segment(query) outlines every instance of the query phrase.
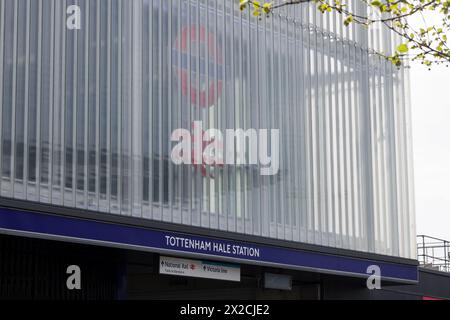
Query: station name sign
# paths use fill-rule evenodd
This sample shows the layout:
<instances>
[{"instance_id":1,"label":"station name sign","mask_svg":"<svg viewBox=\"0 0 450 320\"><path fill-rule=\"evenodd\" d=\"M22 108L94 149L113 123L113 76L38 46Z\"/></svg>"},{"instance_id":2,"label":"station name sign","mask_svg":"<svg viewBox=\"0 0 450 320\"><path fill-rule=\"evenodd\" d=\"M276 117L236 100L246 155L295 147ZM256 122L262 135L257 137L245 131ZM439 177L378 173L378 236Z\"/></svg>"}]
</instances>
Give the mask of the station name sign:
<instances>
[{"instance_id":1,"label":"station name sign","mask_svg":"<svg viewBox=\"0 0 450 320\"><path fill-rule=\"evenodd\" d=\"M249 264L324 273L341 274L359 277L367 277L368 268L375 265L380 268L382 279L416 283L418 279L418 269L415 263L401 263L354 257L317 251L293 248L288 246L268 244L263 240L257 243L232 239L153 229L115 223L37 212L16 210L7 208L0 208L0 233L41 237L48 239L72 239L78 242L82 241L87 243L135 249L159 253L164 255L187 256L194 258L225 261L229 263Z\"/></svg>"},{"instance_id":2,"label":"station name sign","mask_svg":"<svg viewBox=\"0 0 450 320\"><path fill-rule=\"evenodd\" d=\"M188 249L209 254L223 254L235 256L241 258L260 258L260 249L255 247L233 244L220 242L212 240L202 240L185 237L165 235L166 246L176 249Z\"/></svg>"}]
</instances>

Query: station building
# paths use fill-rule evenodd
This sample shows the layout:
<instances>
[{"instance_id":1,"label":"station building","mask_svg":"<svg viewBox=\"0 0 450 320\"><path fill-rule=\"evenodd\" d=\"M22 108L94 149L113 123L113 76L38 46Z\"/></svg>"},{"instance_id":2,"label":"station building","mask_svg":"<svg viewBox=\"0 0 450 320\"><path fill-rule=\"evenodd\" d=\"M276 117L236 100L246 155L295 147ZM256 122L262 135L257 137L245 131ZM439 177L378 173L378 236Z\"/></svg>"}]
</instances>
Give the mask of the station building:
<instances>
[{"instance_id":1,"label":"station building","mask_svg":"<svg viewBox=\"0 0 450 320\"><path fill-rule=\"evenodd\" d=\"M408 71L381 58L376 52L389 52L400 42L396 35L380 25L368 29L357 25L345 27L340 16L320 13L311 3L288 6L260 19L240 10L235 0L1 0L0 13L0 297L116 299L137 298L246 298L321 299L335 287L340 295L355 287L363 291L372 266L380 268L383 285L417 285L419 275L416 248ZM235 164L204 161L178 164L173 160L175 130L190 131L202 147L208 131L242 130L245 139L235 156L248 160ZM72 264L81 267L82 291L68 291L66 268ZM249 132L263 133L277 130L264 144ZM349 5L354 12L365 12L364 4L350 0ZM258 161L251 160L250 154L256 144ZM68 18L78 18L79 25L71 28ZM214 144L216 157L220 153L221 143ZM278 161L269 173L261 174Z\"/></svg>"}]
</instances>

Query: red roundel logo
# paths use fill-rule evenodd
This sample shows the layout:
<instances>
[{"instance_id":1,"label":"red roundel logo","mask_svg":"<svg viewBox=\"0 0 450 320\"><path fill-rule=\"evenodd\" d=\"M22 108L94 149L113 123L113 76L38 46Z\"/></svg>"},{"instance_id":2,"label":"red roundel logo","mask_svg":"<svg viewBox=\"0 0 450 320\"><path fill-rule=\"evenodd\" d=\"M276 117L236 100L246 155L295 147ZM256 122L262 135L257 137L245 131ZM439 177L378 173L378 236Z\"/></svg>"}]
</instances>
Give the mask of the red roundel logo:
<instances>
[{"instance_id":1,"label":"red roundel logo","mask_svg":"<svg viewBox=\"0 0 450 320\"><path fill-rule=\"evenodd\" d=\"M198 28L194 26L183 28L181 33L175 41L175 47L173 60L176 67L177 76L181 82L182 93L184 97L190 98L190 102L203 108L208 108L215 104L222 92L223 80L223 60L222 55L218 48L215 36L210 32L206 31L205 27L201 26ZM189 63L191 74L196 75L189 80ZM179 61L179 55L181 52L181 65L177 65ZM197 65L200 60L200 66ZM199 53L199 57L195 56Z\"/></svg>"}]
</instances>

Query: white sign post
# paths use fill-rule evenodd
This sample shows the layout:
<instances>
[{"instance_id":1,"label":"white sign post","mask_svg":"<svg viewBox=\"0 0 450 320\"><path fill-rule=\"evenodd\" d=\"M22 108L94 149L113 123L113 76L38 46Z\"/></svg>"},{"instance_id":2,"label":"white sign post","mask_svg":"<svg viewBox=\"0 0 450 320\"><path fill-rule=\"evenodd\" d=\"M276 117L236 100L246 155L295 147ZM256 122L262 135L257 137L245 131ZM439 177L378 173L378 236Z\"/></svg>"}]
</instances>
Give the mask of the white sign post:
<instances>
[{"instance_id":1,"label":"white sign post","mask_svg":"<svg viewBox=\"0 0 450 320\"><path fill-rule=\"evenodd\" d=\"M160 256L160 274L172 275L190 277L213 279L240 282L240 266L232 264L216 262L212 262L196 260L168 257Z\"/></svg>"}]
</instances>

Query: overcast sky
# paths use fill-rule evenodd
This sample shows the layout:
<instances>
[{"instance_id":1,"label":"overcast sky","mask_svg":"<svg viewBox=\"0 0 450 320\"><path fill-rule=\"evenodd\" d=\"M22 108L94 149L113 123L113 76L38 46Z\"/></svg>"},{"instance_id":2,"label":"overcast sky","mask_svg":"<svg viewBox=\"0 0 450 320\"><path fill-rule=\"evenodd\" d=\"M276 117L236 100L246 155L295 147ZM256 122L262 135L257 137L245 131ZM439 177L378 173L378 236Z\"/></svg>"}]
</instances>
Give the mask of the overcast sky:
<instances>
[{"instance_id":1,"label":"overcast sky","mask_svg":"<svg viewBox=\"0 0 450 320\"><path fill-rule=\"evenodd\" d=\"M415 168L416 211L417 221L417 233L443 238L450 241L450 98L450 68L433 66L431 71L419 64L413 64L410 71L411 79L411 96L413 123L413 141ZM417 16L410 20L411 24L416 27L428 26L439 23L439 15L427 13L425 17Z\"/></svg>"},{"instance_id":2,"label":"overcast sky","mask_svg":"<svg viewBox=\"0 0 450 320\"><path fill-rule=\"evenodd\" d=\"M433 67L431 71L419 65L413 65L410 72L411 76L413 123L413 139L415 170L416 205L417 227L417 233L444 238L450 241L450 98L450 68L442 67Z\"/></svg>"}]
</instances>

